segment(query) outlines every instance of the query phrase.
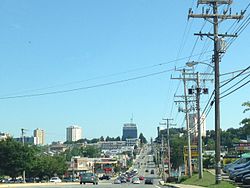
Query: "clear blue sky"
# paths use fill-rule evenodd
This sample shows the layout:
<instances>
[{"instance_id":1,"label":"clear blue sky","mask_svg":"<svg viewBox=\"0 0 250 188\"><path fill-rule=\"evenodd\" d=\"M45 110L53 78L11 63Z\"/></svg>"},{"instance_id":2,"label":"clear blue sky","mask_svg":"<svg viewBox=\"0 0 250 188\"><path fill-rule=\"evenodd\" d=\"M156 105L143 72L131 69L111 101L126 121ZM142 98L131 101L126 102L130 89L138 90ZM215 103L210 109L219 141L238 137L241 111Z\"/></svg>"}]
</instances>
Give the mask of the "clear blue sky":
<instances>
[{"instance_id":1,"label":"clear blue sky","mask_svg":"<svg viewBox=\"0 0 250 188\"><path fill-rule=\"evenodd\" d=\"M171 75L178 76L179 72L171 71L140 79L99 87L58 94L22 98L6 99L2 97L29 95L87 87L129 79L184 66L188 60L197 60L202 61L211 58L211 52L185 59L181 58L212 50L212 41L204 38L194 46L197 37L193 36L193 32L199 32L204 24L203 32L208 32L212 28L210 24L198 19L187 20L188 9L192 6L196 14L202 10L196 7L196 1L138 0L52 0L28 0L24 1L16 0L1 0L0 5L0 127L0 131L7 132L15 136L20 136L21 128L28 128L27 135L32 135L33 129L40 128L46 130L46 142L65 140L66 127L76 123L83 128L83 136L89 138L104 136L121 136L123 124L129 122L132 114L139 130L148 138L156 136L156 128L163 117L174 118L179 127L184 126L183 122L184 114L177 112L178 108L173 102L175 92L179 95L183 94L183 85L179 81L170 79ZM246 86L221 101L221 127L225 129L232 127L239 127L239 122L250 114L243 114L241 104L249 99L250 84ZM232 44L223 58L221 64L221 73L229 72L246 68L249 64L250 55L249 50L249 26L242 33ZM233 13L247 7L248 1L234 3L232 7ZM207 118L207 129L214 129L214 113L212 109ZM235 21L224 21L220 26L220 31L225 32ZM196 71L208 71L207 66L201 65L196 68ZM202 96L202 110L208 100L209 96ZM212 91L213 84L209 82L205 85ZM221 80L227 80L231 75L221 77ZM245 15L249 15L249 9Z\"/></svg>"}]
</instances>

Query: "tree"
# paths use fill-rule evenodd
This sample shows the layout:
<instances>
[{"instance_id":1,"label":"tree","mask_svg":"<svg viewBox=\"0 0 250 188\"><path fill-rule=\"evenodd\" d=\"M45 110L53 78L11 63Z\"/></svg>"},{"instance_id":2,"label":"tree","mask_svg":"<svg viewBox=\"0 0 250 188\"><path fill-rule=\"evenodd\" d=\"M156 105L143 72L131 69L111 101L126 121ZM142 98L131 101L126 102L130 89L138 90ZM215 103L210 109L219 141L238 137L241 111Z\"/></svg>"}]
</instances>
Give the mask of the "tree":
<instances>
[{"instance_id":1,"label":"tree","mask_svg":"<svg viewBox=\"0 0 250 188\"><path fill-rule=\"evenodd\" d=\"M34 158L35 151L33 147L29 147L28 145L23 145L22 143L18 142L11 138L8 138L8 139L0 141L0 168L3 174L11 177L14 178L20 175L21 175L23 170L27 170L31 168L31 165Z\"/></svg>"},{"instance_id":2,"label":"tree","mask_svg":"<svg viewBox=\"0 0 250 188\"><path fill-rule=\"evenodd\" d=\"M141 145L142 144L146 144L147 142L146 138L144 137L143 133L140 133L139 137Z\"/></svg>"},{"instance_id":3,"label":"tree","mask_svg":"<svg viewBox=\"0 0 250 188\"><path fill-rule=\"evenodd\" d=\"M177 133L176 135L172 135L170 138L171 154L171 158L172 168L176 169L184 163L184 153L183 155L184 149L185 144L186 146L186 141L184 137L179 137L179 136Z\"/></svg>"},{"instance_id":4,"label":"tree","mask_svg":"<svg viewBox=\"0 0 250 188\"><path fill-rule=\"evenodd\" d=\"M101 153L101 152L100 148L99 148L95 146L86 146L82 151L85 157L94 158L100 157Z\"/></svg>"},{"instance_id":5,"label":"tree","mask_svg":"<svg viewBox=\"0 0 250 188\"><path fill-rule=\"evenodd\" d=\"M241 123L243 126L243 130L246 135L250 135L250 118L244 118L241 122ZM246 102L245 102L241 105L245 107L247 108L242 112L245 113L250 110L250 101Z\"/></svg>"},{"instance_id":6,"label":"tree","mask_svg":"<svg viewBox=\"0 0 250 188\"><path fill-rule=\"evenodd\" d=\"M121 137L119 136L115 138L115 141L121 141Z\"/></svg>"}]
</instances>

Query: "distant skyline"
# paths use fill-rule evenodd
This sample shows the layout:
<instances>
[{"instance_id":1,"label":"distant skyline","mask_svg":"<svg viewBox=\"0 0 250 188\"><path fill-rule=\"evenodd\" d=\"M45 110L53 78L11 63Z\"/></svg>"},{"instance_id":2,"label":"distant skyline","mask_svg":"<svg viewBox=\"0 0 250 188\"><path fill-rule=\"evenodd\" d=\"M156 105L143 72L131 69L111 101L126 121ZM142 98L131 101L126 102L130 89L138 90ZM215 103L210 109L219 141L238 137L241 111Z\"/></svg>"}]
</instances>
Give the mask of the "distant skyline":
<instances>
[{"instance_id":1,"label":"distant skyline","mask_svg":"<svg viewBox=\"0 0 250 188\"><path fill-rule=\"evenodd\" d=\"M197 61L211 64L213 45L212 40L205 37L201 39L193 34L199 32L212 32L212 24L201 19L188 19L188 10L192 7L195 13L202 12L202 6L197 7L197 0L182 1L150 0L52 0L21 1L17 0L1 0L0 5L0 103L0 131L9 133L16 137L21 136L21 128L27 129L26 134L31 136L34 129L39 128L45 130L46 143L53 141L64 141L66 137L66 128L71 125L76 124L83 128L85 138L98 138L102 136L122 136L122 127L124 123L129 123L132 113L134 121L138 127L138 133L143 132L146 138L157 137L157 127L163 118L173 118L177 128L185 127L183 112L178 111L183 105L174 102L176 95L183 95L183 85L181 81L171 79L171 77L179 77L180 73L174 69L183 69L188 61ZM232 43L227 51L223 56L220 66L222 84L237 74L226 74L239 70L245 69L249 64L250 27L248 25ZM225 130L231 127L238 128L242 119L249 116L249 113L243 113L242 103L249 100L250 85L248 84L229 95L221 99L221 128ZM233 33L243 23L227 20L220 23L219 33ZM203 111L213 90L213 82L200 83L209 88L209 95L201 95L201 111ZM235 0L231 6L233 14L247 8L248 2ZM206 129L214 129L214 105L206 118ZM220 89L223 96L227 94L231 87L245 76L241 76ZM212 68L203 64L195 66L194 71L212 73ZM192 87L195 83L189 82L187 87ZM250 14L250 9L247 9L245 15ZM246 82L247 78L236 87ZM230 38L225 41L230 43Z\"/></svg>"}]
</instances>

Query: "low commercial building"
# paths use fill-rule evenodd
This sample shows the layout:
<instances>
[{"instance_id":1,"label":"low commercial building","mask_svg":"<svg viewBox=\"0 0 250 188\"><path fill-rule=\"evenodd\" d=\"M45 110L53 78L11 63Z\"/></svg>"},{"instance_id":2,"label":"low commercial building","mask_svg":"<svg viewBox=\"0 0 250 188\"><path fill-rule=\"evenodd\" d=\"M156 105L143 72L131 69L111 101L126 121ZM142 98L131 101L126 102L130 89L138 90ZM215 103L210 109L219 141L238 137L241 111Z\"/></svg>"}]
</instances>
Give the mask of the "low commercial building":
<instances>
[{"instance_id":1,"label":"low commercial building","mask_svg":"<svg viewBox=\"0 0 250 188\"><path fill-rule=\"evenodd\" d=\"M10 137L11 136L7 133L0 132L0 140L4 140Z\"/></svg>"},{"instance_id":2,"label":"low commercial building","mask_svg":"<svg viewBox=\"0 0 250 188\"><path fill-rule=\"evenodd\" d=\"M114 169L117 164L117 159L111 158L88 158L84 157L74 156L73 158L72 156L71 162L68 169L68 173L71 174L78 175L82 172L90 171L99 174L108 174L112 175L114 171Z\"/></svg>"}]
</instances>

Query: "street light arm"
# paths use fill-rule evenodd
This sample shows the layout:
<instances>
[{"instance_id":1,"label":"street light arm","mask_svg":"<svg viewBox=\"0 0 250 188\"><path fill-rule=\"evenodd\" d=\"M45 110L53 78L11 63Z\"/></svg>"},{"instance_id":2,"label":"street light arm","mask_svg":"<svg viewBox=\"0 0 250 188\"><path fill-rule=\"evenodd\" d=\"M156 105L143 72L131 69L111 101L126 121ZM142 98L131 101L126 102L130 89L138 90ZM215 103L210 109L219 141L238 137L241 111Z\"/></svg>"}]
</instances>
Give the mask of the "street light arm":
<instances>
[{"instance_id":1,"label":"street light arm","mask_svg":"<svg viewBox=\"0 0 250 188\"><path fill-rule=\"evenodd\" d=\"M189 67L193 67L195 65L199 64L203 64L209 66L214 69L214 66L208 63L203 62L189 61L191 62L188 62L185 64Z\"/></svg>"}]
</instances>

